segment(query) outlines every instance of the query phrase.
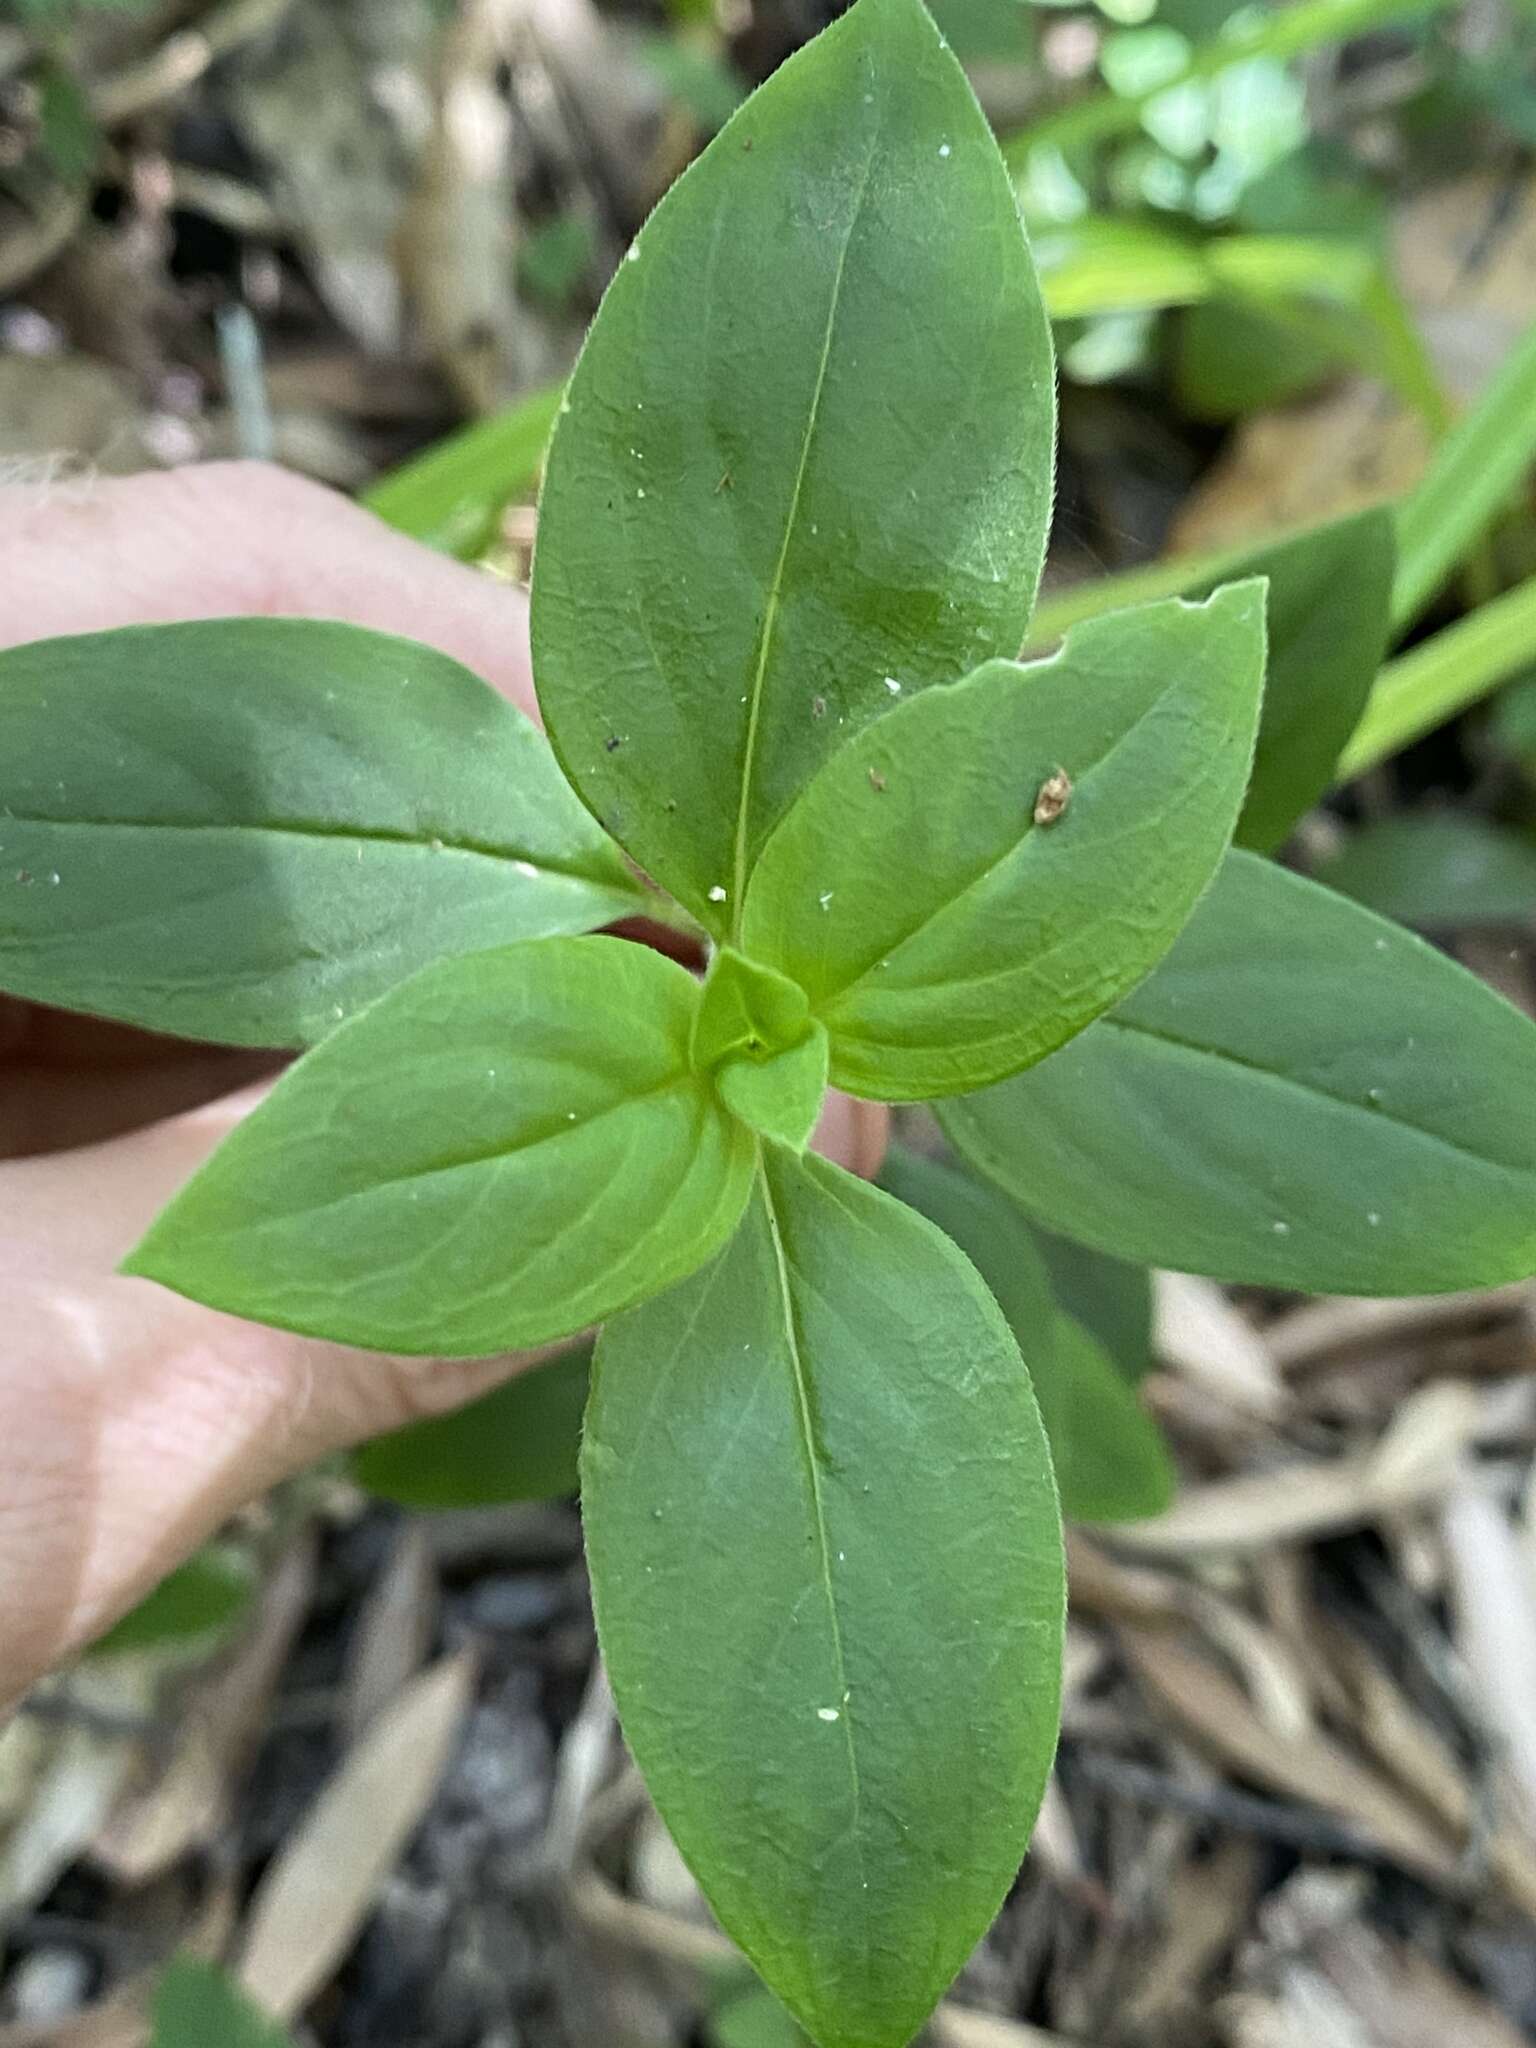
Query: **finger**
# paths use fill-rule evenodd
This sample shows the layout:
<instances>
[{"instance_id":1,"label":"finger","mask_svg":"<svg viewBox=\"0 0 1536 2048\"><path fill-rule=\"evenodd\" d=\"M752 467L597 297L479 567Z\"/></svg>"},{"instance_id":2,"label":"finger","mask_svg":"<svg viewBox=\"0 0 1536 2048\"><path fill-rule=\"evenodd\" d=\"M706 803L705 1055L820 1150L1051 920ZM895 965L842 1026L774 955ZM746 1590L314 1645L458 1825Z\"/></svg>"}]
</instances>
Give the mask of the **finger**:
<instances>
[{"instance_id":1,"label":"finger","mask_svg":"<svg viewBox=\"0 0 1536 2048\"><path fill-rule=\"evenodd\" d=\"M128 625L239 615L304 616L337 619L426 641L462 661L532 714L536 710L527 647L527 607L523 592L434 553L388 529L372 515L324 487L268 465L224 462L118 479L0 488L0 557L6 562L6 596L0 604L0 648L40 638Z\"/></svg>"},{"instance_id":2,"label":"finger","mask_svg":"<svg viewBox=\"0 0 1536 2048\"><path fill-rule=\"evenodd\" d=\"M304 1339L212 1312L114 1269L159 1208L257 1099L252 1091L86 1151L29 1160L0 1169L0 1286L10 1310L5 1374L0 1374L0 1440L7 1445L7 1485L0 1497L0 1700L99 1634L241 1506L283 1478L342 1448L471 1400L533 1362L529 1355L462 1362L390 1357ZM833 1098L818 1140L845 1165L868 1171L883 1148L887 1113L880 1106Z\"/></svg>"},{"instance_id":3,"label":"finger","mask_svg":"<svg viewBox=\"0 0 1536 2048\"><path fill-rule=\"evenodd\" d=\"M251 1104L248 1094L85 1152L28 1161L0 1170L0 1286L8 1307L6 1371L0 1375L0 1440L6 1443L6 1485L0 1497L0 1698L7 1697L94 1637L244 1504L283 1478L344 1446L471 1399L529 1363L528 1357L465 1361L389 1358L287 1335L208 1311L148 1282L118 1276L113 1269L156 1211Z\"/></svg>"}]
</instances>

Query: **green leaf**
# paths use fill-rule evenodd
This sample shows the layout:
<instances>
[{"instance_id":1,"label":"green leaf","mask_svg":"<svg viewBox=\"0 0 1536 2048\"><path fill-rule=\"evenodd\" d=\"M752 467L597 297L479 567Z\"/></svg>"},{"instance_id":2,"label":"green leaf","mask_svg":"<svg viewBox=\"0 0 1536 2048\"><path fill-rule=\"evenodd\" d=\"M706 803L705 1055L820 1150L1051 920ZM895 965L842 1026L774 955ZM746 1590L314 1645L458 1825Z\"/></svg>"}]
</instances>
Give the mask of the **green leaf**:
<instances>
[{"instance_id":1,"label":"green leaf","mask_svg":"<svg viewBox=\"0 0 1536 2048\"><path fill-rule=\"evenodd\" d=\"M1536 672L1514 681L1500 693L1491 709L1489 732L1495 748L1514 762L1528 781L1536 774Z\"/></svg>"},{"instance_id":2,"label":"green leaf","mask_svg":"<svg viewBox=\"0 0 1536 2048\"><path fill-rule=\"evenodd\" d=\"M141 1651L217 1637L231 1628L248 1609L256 1586L256 1573L249 1553L234 1543L212 1542L171 1573L92 1647L95 1656Z\"/></svg>"},{"instance_id":3,"label":"green leaf","mask_svg":"<svg viewBox=\"0 0 1536 2048\"><path fill-rule=\"evenodd\" d=\"M1089 618L1164 595L1207 596L1226 583L1256 574L1269 577L1267 609L1268 660L1253 778L1237 833L1238 843L1269 851L1334 780L1337 759L1357 722L1386 649L1395 532L1389 509L1378 507L1328 523L1292 532L1254 548L1169 560L1084 585L1041 607L1032 632L1039 645Z\"/></svg>"},{"instance_id":4,"label":"green leaf","mask_svg":"<svg viewBox=\"0 0 1536 2048\"><path fill-rule=\"evenodd\" d=\"M1199 241L1191 235L1152 221L1088 214L1036 234L1033 247L1048 310L1054 320L1090 317L1113 311L1162 308L1198 302L1212 290L1212 278Z\"/></svg>"},{"instance_id":5,"label":"green leaf","mask_svg":"<svg viewBox=\"0 0 1536 2048\"><path fill-rule=\"evenodd\" d=\"M1257 549L1224 576L1268 576L1268 652L1263 709L1250 787L1236 834L1237 843L1262 852L1273 851L1332 783L1338 758L1355 727L1387 650L1395 556L1393 520L1387 507L1375 507Z\"/></svg>"},{"instance_id":6,"label":"green leaf","mask_svg":"<svg viewBox=\"0 0 1536 2048\"><path fill-rule=\"evenodd\" d=\"M390 525L436 549L468 560L481 555L494 539L505 505L536 482L565 388L559 382L529 394L508 409L459 431L377 481L363 496L363 503Z\"/></svg>"},{"instance_id":7,"label":"green leaf","mask_svg":"<svg viewBox=\"0 0 1536 2048\"><path fill-rule=\"evenodd\" d=\"M1383 915L1427 929L1529 921L1536 916L1536 842L1473 816L1446 814L1384 818L1351 835L1339 852L1320 865L1315 879Z\"/></svg>"},{"instance_id":8,"label":"green leaf","mask_svg":"<svg viewBox=\"0 0 1536 2048\"><path fill-rule=\"evenodd\" d=\"M779 2001L759 1985L753 1984L746 1989L727 1997L709 2024L709 2037L713 2048L807 2048L807 2037Z\"/></svg>"},{"instance_id":9,"label":"green leaf","mask_svg":"<svg viewBox=\"0 0 1536 2048\"><path fill-rule=\"evenodd\" d=\"M10 993L190 1037L271 1047L307 1043L430 960L513 939L585 930L641 908L639 886L569 793L533 724L453 660L415 643L336 623L256 619L145 627L32 643L0 654L0 986Z\"/></svg>"},{"instance_id":10,"label":"green leaf","mask_svg":"<svg viewBox=\"0 0 1536 2048\"><path fill-rule=\"evenodd\" d=\"M574 787L633 856L717 933L737 932L746 877L767 833L811 774L844 739L888 709L896 686L909 694L1020 647L1037 580L1050 504L1054 407L1049 336L1010 184L970 87L919 0L864 0L780 68L672 189L620 267L586 345L552 449L542 503L533 605L535 668L545 719Z\"/></svg>"},{"instance_id":11,"label":"green leaf","mask_svg":"<svg viewBox=\"0 0 1536 2048\"><path fill-rule=\"evenodd\" d=\"M1065 1511L1076 1520L1107 1524L1156 1516L1170 1505L1177 1489L1177 1473L1161 1430L1142 1405L1135 1388L1094 1335L1073 1317L1064 1313L1059 1317L1054 1375L1041 1396L1041 1409L1061 1485Z\"/></svg>"},{"instance_id":12,"label":"green leaf","mask_svg":"<svg viewBox=\"0 0 1536 2048\"><path fill-rule=\"evenodd\" d=\"M149 2048L290 2048L290 2037L279 2024L260 2011L226 1973L213 1964L189 1955L175 1958L165 1970L156 1993Z\"/></svg>"},{"instance_id":13,"label":"green leaf","mask_svg":"<svg viewBox=\"0 0 1536 2048\"><path fill-rule=\"evenodd\" d=\"M821 2048L903 2048L999 1908L1024 1848L1055 1746L1064 1586L1058 1510L1040 1421L1012 1335L973 1271L943 1234L887 1196L818 1159L769 1151L765 1176L725 1254L680 1288L606 1328L599 1344L583 1453L583 1497L599 1631L628 1738L666 1821L726 1928Z\"/></svg>"},{"instance_id":14,"label":"green leaf","mask_svg":"<svg viewBox=\"0 0 1536 2048\"><path fill-rule=\"evenodd\" d=\"M371 1494L410 1509L430 1511L563 1498L577 1493L581 1419L588 1392L590 1349L582 1346L549 1363L526 1370L485 1396L449 1414L428 1419L363 1445L351 1457L352 1477Z\"/></svg>"},{"instance_id":15,"label":"green leaf","mask_svg":"<svg viewBox=\"0 0 1536 2048\"><path fill-rule=\"evenodd\" d=\"M801 1153L809 1142L822 1112L829 1074L829 1042L824 1026L814 1022L798 1044L763 1060L748 1055L727 1060L715 1074L717 1092L725 1106L753 1131Z\"/></svg>"},{"instance_id":16,"label":"green leaf","mask_svg":"<svg viewBox=\"0 0 1536 2048\"><path fill-rule=\"evenodd\" d=\"M826 1029L811 1017L805 991L787 978L726 946L715 955L703 993L693 1039L693 1061L700 1072L712 1072L720 1099L749 1128L798 1152L805 1148L819 1117L827 1086L829 1053Z\"/></svg>"},{"instance_id":17,"label":"green leaf","mask_svg":"<svg viewBox=\"0 0 1536 2048\"><path fill-rule=\"evenodd\" d=\"M1132 1384L1138 1383L1153 1365L1153 1302L1151 1276L1146 1267L1129 1264L1036 1225L1033 1234L1049 1273L1053 1292L1059 1304L1093 1335Z\"/></svg>"},{"instance_id":18,"label":"green leaf","mask_svg":"<svg viewBox=\"0 0 1536 2048\"><path fill-rule=\"evenodd\" d=\"M1312 391L1340 369L1343 354L1335 324L1288 319L1276 305L1223 296L1191 305L1178 321L1173 341L1173 384L1179 410L1198 421L1220 423L1239 420Z\"/></svg>"},{"instance_id":19,"label":"green leaf","mask_svg":"<svg viewBox=\"0 0 1536 2048\"><path fill-rule=\"evenodd\" d=\"M804 990L788 978L727 946L715 953L703 990L693 1034L692 1057L701 1073L734 1055L764 1056L784 1051L799 1043L811 1029L810 1005Z\"/></svg>"},{"instance_id":20,"label":"green leaf","mask_svg":"<svg viewBox=\"0 0 1536 2048\"><path fill-rule=\"evenodd\" d=\"M1119 1256L1238 1282L1350 1295L1430 1293L1513 1281L1536 1270L1536 1027L1472 976L1416 938L1318 886L1247 853L1234 853L1162 968L1110 1016L1032 1073L942 1108L941 1120L958 1149L1042 1222Z\"/></svg>"},{"instance_id":21,"label":"green leaf","mask_svg":"<svg viewBox=\"0 0 1536 2048\"><path fill-rule=\"evenodd\" d=\"M1004 139L1006 161L1023 171L1032 153L1046 145L1064 151L1134 133L1152 97L1184 79L1218 78L1233 67L1263 57L1283 63L1319 47L1448 5L1448 0L1299 0L1299 4L1272 9L1238 8L1218 33L1191 51L1186 69L1176 78L1163 75L1160 81L1125 97L1109 89L1082 96Z\"/></svg>"},{"instance_id":22,"label":"green leaf","mask_svg":"<svg viewBox=\"0 0 1536 2048\"><path fill-rule=\"evenodd\" d=\"M852 1093L887 1100L919 1100L984 1085L1045 1057L1126 992L1166 951L1219 863L1238 813L1251 762L1264 662L1263 586L1252 582L1225 589L1201 608L1174 601L1084 625L1054 658L1028 667L999 662L906 704L854 739L824 768L769 842L747 892L745 946L801 984L831 1037L831 1080ZM1035 822L1052 791L1067 806L1053 822Z\"/></svg>"},{"instance_id":23,"label":"green leaf","mask_svg":"<svg viewBox=\"0 0 1536 2048\"><path fill-rule=\"evenodd\" d=\"M1095 1338L1056 1303L1047 1270L1024 1212L1000 1189L898 1147L892 1147L881 1176L883 1186L940 1227L971 1260L1001 1308L1026 1359L1049 1442L1064 1513L1076 1520L1116 1521L1156 1514L1169 1504L1174 1486L1173 1468L1160 1432L1141 1406L1134 1389Z\"/></svg>"},{"instance_id":24,"label":"green leaf","mask_svg":"<svg viewBox=\"0 0 1536 2048\"><path fill-rule=\"evenodd\" d=\"M269 1324L371 1348L418 1354L485 1355L566 1337L690 1273L730 1236L751 1186L752 1143L688 1063L699 988L683 968L644 947L609 938L542 940L462 957L426 970L338 1031L294 1067L162 1213L124 1267L213 1306Z\"/></svg>"}]
</instances>

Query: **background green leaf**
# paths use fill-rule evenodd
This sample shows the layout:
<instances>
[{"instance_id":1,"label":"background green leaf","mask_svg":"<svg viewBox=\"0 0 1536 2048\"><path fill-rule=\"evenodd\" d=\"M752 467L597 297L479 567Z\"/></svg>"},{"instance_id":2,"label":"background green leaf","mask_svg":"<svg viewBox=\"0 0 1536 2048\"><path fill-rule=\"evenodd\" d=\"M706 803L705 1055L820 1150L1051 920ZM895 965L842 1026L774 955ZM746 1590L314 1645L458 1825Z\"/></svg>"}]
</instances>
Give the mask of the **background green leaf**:
<instances>
[{"instance_id":1,"label":"background green leaf","mask_svg":"<svg viewBox=\"0 0 1536 2048\"><path fill-rule=\"evenodd\" d=\"M1250 786L1235 837L1239 845L1272 852L1334 781L1337 761L1357 722L1387 649L1395 554L1393 520L1387 507L1374 507L1255 549L1219 580L1261 575L1270 578L1266 618L1268 646L1263 708ZM1191 596L1218 585L1193 586Z\"/></svg>"},{"instance_id":2,"label":"background green leaf","mask_svg":"<svg viewBox=\"0 0 1536 2048\"><path fill-rule=\"evenodd\" d=\"M1316 880L1384 915L1425 930L1536 919L1536 840L1473 816L1444 813L1383 818L1352 834L1338 852L1317 865Z\"/></svg>"},{"instance_id":3,"label":"background green leaf","mask_svg":"<svg viewBox=\"0 0 1536 2048\"><path fill-rule=\"evenodd\" d=\"M1139 1402L1131 1382L1087 1329L1057 1304L1048 1271L1025 1213L1000 1188L900 1147L893 1147L882 1171L881 1184L939 1226L970 1259L998 1302L1026 1359L1049 1442L1063 1509L1068 1518L1095 1521L1125 1520L1160 1513L1172 1497L1176 1477L1162 1436Z\"/></svg>"},{"instance_id":4,"label":"background green leaf","mask_svg":"<svg viewBox=\"0 0 1536 2048\"><path fill-rule=\"evenodd\" d=\"M588 1392L590 1347L582 1346L550 1362L522 1372L489 1394L449 1414L428 1419L365 1444L351 1455L352 1475L368 1492L407 1508L431 1511L566 1497L577 1493L581 1419Z\"/></svg>"},{"instance_id":5,"label":"background green leaf","mask_svg":"<svg viewBox=\"0 0 1536 2048\"><path fill-rule=\"evenodd\" d=\"M1114 1012L1041 1067L984 1093L943 1105L940 1118L956 1147L1042 1221L1121 1256L1237 1282L1349 1294L1428 1293L1522 1279L1536 1267L1536 1027L1479 981L1413 936L1306 880L1246 853L1234 853L1162 968Z\"/></svg>"},{"instance_id":6,"label":"background green leaf","mask_svg":"<svg viewBox=\"0 0 1536 2048\"><path fill-rule=\"evenodd\" d=\"M924 1099L986 1084L1043 1058L1112 1004L1162 957L1223 856L1248 780L1264 663L1263 586L1252 582L1227 588L1199 608L1176 600L1084 624L1048 662L990 664L960 684L918 697L855 738L820 773L770 840L748 890L745 945L803 985L831 1037L831 1080L852 1093L888 1100ZM1068 807L1054 823L1036 824L1037 793L1064 770L1071 786Z\"/></svg>"},{"instance_id":7,"label":"background green leaf","mask_svg":"<svg viewBox=\"0 0 1536 2048\"><path fill-rule=\"evenodd\" d=\"M775 73L668 194L620 267L590 336L550 453L534 581L534 660L544 717L575 788L636 859L716 932L737 928L745 878L766 834L819 762L893 700L1019 648L1030 612L1050 505L1054 406L1050 341L1012 190L970 86L918 0L865 0Z\"/></svg>"},{"instance_id":8,"label":"background green leaf","mask_svg":"<svg viewBox=\"0 0 1536 2048\"><path fill-rule=\"evenodd\" d=\"M728 1996L709 2022L710 2048L807 2048L807 2037L783 2006L764 1987L754 1984L748 1988Z\"/></svg>"},{"instance_id":9,"label":"background green leaf","mask_svg":"<svg viewBox=\"0 0 1536 2048\"><path fill-rule=\"evenodd\" d=\"M296 1064L159 1217L124 1267L233 1314L357 1345L415 1354L484 1355L566 1337L694 1270L730 1235L750 1187L753 1144L687 1062L699 987L684 969L651 950L615 938L539 940L440 963L391 993Z\"/></svg>"},{"instance_id":10,"label":"background green leaf","mask_svg":"<svg viewBox=\"0 0 1536 2048\"><path fill-rule=\"evenodd\" d=\"M331 622L250 619L145 627L31 643L0 654L0 986L14 994L190 1037L271 1047L307 1043L430 960L508 940L589 929L641 909L643 892L570 794L534 725L454 660L416 643Z\"/></svg>"},{"instance_id":11,"label":"background green leaf","mask_svg":"<svg viewBox=\"0 0 1536 2048\"><path fill-rule=\"evenodd\" d=\"M291 2038L281 2025L261 2012L226 1973L214 1964L186 1955L173 1961L162 1976L155 1998L149 2048L291 2048Z\"/></svg>"},{"instance_id":12,"label":"background green leaf","mask_svg":"<svg viewBox=\"0 0 1536 2048\"><path fill-rule=\"evenodd\" d=\"M1151 1276L1146 1266L1130 1264L1036 1225L1033 1237L1043 1257L1057 1301L1096 1338L1122 1372L1135 1384L1150 1370L1153 1363L1153 1300Z\"/></svg>"},{"instance_id":13,"label":"background green leaf","mask_svg":"<svg viewBox=\"0 0 1536 2048\"><path fill-rule=\"evenodd\" d=\"M1014 1339L970 1267L941 1233L888 1197L819 1160L774 1153L735 1240L704 1273L605 1329L599 1344L583 1454L584 1513L601 1638L627 1735L663 1815L729 1932L822 2048L903 2048L987 1925L1015 1875L1055 1742L1063 1597L1059 1518L1044 1437Z\"/></svg>"},{"instance_id":14,"label":"background green leaf","mask_svg":"<svg viewBox=\"0 0 1536 2048\"><path fill-rule=\"evenodd\" d=\"M1256 574L1269 577L1265 692L1252 781L1236 836L1239 843L1270 851L1334 780L1340 752L1356 726L1387 647L1396 530L1390 508L1376 507L1333 521L1292 532L1253 548L1160 561L1145 568L1091 582L1041 606L1030 637L1038 646L1086 619L1165 595L1204 596L1228 582Z\"/></svg>"},{"instance_id":15,"label":"background green leaf","mask_svg":"<svg viewBox=\"0 0 1536 2048\"><path fill-rule=\"evenodd\" d=\"M170 1574L93 1646L93 1656L160 1648L179 1643L203 1643L228 1631L248 1609L257 1583L256 1567L247 1550L232 1542L210 1542Z\"/></svg>"}]
</instances>

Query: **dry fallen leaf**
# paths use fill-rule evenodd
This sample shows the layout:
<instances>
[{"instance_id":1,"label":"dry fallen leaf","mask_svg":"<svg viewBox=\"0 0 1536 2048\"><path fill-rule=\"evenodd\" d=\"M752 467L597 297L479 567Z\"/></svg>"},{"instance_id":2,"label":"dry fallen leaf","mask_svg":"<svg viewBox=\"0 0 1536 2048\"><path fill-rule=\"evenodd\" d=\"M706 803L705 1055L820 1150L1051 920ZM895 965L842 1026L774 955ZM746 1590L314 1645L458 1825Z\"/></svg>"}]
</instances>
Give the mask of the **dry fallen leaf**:
<instances>
[{"instance_id":1,"label":"dry fallen leaf","mask_svg":"<svg viewBox=\"0 0 1536 2048\"><path fill-rule=\"evenodd\" d=\"M1186 2034L1201 2004L1204 1979L1235 1945L1250 1915L1259 1880L1260 1856L1255 1843L1237 1837L1221 1844L1204 1862L1185 1861L1174 1877L1150 1962L1133 1995L1121 2009L1119 2020L1132 2038L1142 2033L1159 2038L1175 2024Z\"/></svg>"},{"instance_id":2,"label":"dry fallen leaf","mask_svg":"<svg viewBox=\"0 0 1536 2048\"><path fill-rule=\"evenodd\" d=\"M369 1590L352 1634L341 1711L343 1732L348 1746L355 1744L426 1660L436 1631L438 1608L438 1576L431 1548L420 1522L414 1518L405 1522L386 1567Z\"/></svg>"},{"instance_id":3,"label":"dry fallen leaf","mask_svg":"<svg viewBox=\"0 0 1536 2048\"><path fill-rule=\"evenodd\" d=\"M148 1727L157 1692L156 1666L152 1657L122 1656L89 1663L37 1689L32 1712L22 1711L0 1732L0 1919L37 1901L96 1835L136 1765L139 1752L134 1732L136 1724Z\"/></svg>"},{"instance_id":4,"label":"dry fallen leaf","mask_svg":"<svg viewBox=\"0 0 1536 2048\"><path fill-rule=\"evenodd\" d=\"M1518 1314L1536 1292L1527 1281L1500 1288L1459 1292L1436 1296L1370 1298L1336 1297L1308 1300L1265 1327L1265 1342L1276 1363L1286 1372L1301 1372L1340 1352L1403 1338L1427 1339L1447 1330L1483 1323L1500 1314Z\"/></svg>"},{"instance_id":5,"label":"dry fallen leaf","mask_svg":"<svg viewBox=\"0 0 1536 2048\"><path fill-rule=\"evenodd\" d=\"M1159 1356L1171 1367L1237 1410L1269 1418L1283 1411L1288 1397L1279 1373L1262 1337L1233 1305L1224 1291L1213 1282L1182 1274L1161 1271L1155 1275L1155 1346Z\"/></svg>"},{"instance_id":6,"label":"dry fallen leaf","mask_svg":"<svg viewBox=\"0 0 1536 2048\"><path fill-rule=\"evenodd\" d=\"M1456 1640L1464 1660L1475 1679L1478 1702L1520 1789L1522 1814L1528 1832L1536 1827L1536 1605L1521 1544L1505 1511L1469 1477L1445 1502L1440 1525L1449 1565Z\"/></svg>"},{"instance_id":7,"label":"dry fallen leaf","mask_svg":"<svg viewBox=\"0 0 1536 2048\"><path fill-rule=\"evenodd\" d=\"M306 1618L314 1588L316 1559L313 1537L307 1531L291 1543L263 1586L253 1623L233 1651L191 1688L183 1703L175 1746L160 1772L121 1800L91 1843L92 1860L123 1884L136 1887L167 1871L191 1851L211 1841L224 1820L231 1783L242 1770L263 1727L283 1665Z\"/></svg>"},{"instance_id":8,"label":"dry fallen leaf","mask_svg":"<svg viewBox=\"0 0 1536 2048\"><path fill-rule=\"evenodd\" d=\"M1122 1630L1122 1645L1133 1670L1208 1752L1240 1776L1281 1795L1320 1808L1345 1820L1381 1853L1441 1883L1455 1881L1458 1857L1438 1828L1389 1785L1318 1730L1285 1738L1260 1720L1242 1690L1211 1661L1179 1643L1135 1629Z\"/></svg>"},{"instance_id":9,"label":"dry fallen leaf","mask_svg":"<svg viewBox=\"0 0 1536 2048\"><path fill-rule=\"evenodd\" d=\"M473 1695L477 1660L467 1651L438 1663L407 1686L348 1756L269 1869L251 1902L237 1972L246 1991L275 2018L292 2020L329 1980L354 1944L384 1881L422 1820L451 1755Z\"/></svg>"}]
</instances>

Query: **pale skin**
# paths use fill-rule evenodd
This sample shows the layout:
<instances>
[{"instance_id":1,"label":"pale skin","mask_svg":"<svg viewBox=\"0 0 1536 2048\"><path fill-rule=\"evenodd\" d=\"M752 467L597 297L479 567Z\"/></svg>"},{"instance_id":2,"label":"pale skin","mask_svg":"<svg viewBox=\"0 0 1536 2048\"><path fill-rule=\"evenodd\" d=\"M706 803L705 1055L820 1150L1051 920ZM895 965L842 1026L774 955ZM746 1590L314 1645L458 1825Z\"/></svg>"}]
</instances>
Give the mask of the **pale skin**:
<instances>
[{"instance_id":1,"label":"pale skin","mask_svg":"<svg viewBox=\"0 0 1536 2048\"><path fill-rule=\"evenodd\" d=\"M0 1708L89 1642L240 1507L287 1476L344 1447L473 1398L529 1362L521 1357L467 1362L390 1358L288 1336L203 1309L114 1269L155 1211L259 1097L270 1063L264 1056L171 1044L93 1020L63 1017L0 997ZM0 487L0 645L127 624L258 613L336 618L429 641L462 661L532 712L525 601L520 594L418 547L323 488L257 465L216 465L119 481ZM816 1142L859 1172L874 1171L885 1143L885 1111L834 1096Z\"/></svg>"}]
</instances>

